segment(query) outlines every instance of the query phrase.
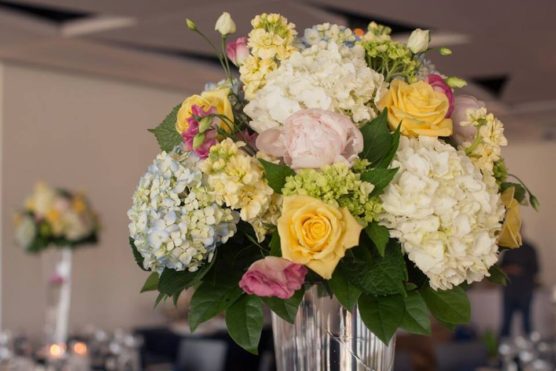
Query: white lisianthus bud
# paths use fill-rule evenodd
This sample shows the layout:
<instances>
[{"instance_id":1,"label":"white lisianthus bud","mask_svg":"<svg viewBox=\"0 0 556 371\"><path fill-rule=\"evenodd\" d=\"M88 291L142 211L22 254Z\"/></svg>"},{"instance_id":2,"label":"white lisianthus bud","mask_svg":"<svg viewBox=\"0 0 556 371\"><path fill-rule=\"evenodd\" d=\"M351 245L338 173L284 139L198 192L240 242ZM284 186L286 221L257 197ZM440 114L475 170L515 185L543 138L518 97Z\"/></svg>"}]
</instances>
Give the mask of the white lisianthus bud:
<instances>
[{"instance_id":1,"label":"white lisianthus bud","mask_svg":"<svg viewBox=\"0 0 556 371\"><path fill-rule=\"evenodd\" d=\"M196 23L192 20L188 18L186 18L186 24L187 28L193 31L194 31L198 28L197 27Z\"/></svg>"},{"instance_id":2,"label":"white lisianthus bud","mask_svg":"<svg viewBox=\"0 0 556 371\"><path fill-rule=\"evenodd\" d=\"M452 88L462 88L467 85L467 82L459 77L451 76L446 79L446 83Z\"/></svg>"},{"instance_id":3,"label":"white lisianthus bud","mask_svg":"<svg viewBox=\"0 0 556 371\"><path fill-rule=\"evenodd\" d=\"M448 48L444 47L443 47L439 49L439 51L440 55L444 56L448 56L452 55L452 50Z\"/></svg>"},{"instance_id":4,"label":"white lisianthus bud","mask_svg":"<svg viewBox=\"0 0 556 371\"><path fill-rule=\"evenodd\" d=\"M407 42L407 47L415 54L421 53L427 50L429 45L430 39L430 30L415 29L411 34Z\"/></svg>"},{"instance_id":5,"label":"white lisianthus bud","mask_svg":"<svg viewBox=\"0 0 556 371\"><path fill-rule=\"evenodd\" d=\"M219 32L222 36L224 36L235 33L236 31L236 25L231 16L228 12L223 12L216 22L215 26L215 30Z\"/></svg>"}]
</instances>

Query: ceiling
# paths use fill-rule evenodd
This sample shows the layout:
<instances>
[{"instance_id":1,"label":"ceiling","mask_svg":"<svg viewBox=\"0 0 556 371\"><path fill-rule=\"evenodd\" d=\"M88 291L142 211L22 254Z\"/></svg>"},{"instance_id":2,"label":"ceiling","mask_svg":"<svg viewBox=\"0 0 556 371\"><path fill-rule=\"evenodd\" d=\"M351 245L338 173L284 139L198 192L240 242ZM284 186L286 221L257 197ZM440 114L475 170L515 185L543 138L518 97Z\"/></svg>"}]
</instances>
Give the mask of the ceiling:
<instances>
[{"instance_id":1,"label":"ceiling","mask_svg":"<svg viewBox=\"0 0 556 371\"><path fill-rule=\"evenodd\" d=\"M451 57L433 56L433 61L443 73L462 77L473 83L465 90L488 101L503 118L513 137L530 137L552 139L556 136L556 63L556 0L537 0L531 3L520 0L491 1L477 0L386 0L381 1L367 0L289 0L207 0L203 1L179 0L0 0L0 58L11 62L41 65L158 85L190 92L200 89L205 82L217 80L222 76L208 46L195 34L186 29L184 20L188 16L211 35L215 20L223 10L230 11L238 26L238 36L249 32L249 19L262 11L282 13L297 25L298 29L326 21L355 26L376 20L392 27L397 37L404 37L414 26L433 30L433 44L449 46L455 54Z\"/></svg>"}]
</instances>

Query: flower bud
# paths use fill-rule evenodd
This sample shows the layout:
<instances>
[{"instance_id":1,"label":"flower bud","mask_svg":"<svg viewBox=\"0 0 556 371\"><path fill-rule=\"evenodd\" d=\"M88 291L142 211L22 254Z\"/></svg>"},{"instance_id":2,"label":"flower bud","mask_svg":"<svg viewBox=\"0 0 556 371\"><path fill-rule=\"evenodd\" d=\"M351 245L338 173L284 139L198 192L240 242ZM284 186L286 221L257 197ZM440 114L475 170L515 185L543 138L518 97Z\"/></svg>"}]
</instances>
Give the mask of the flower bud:
<instances>
[{"instance_id":1,"label":"flower bud","mask_svg":"<svg viewBox=\"0 0 556 371\"><path fill-rule=\"evenodd\" d=\"M205 134L204 133L200 133L194 136L192 146L194 150L199 148L204 142L205 138Z\"/></svg>"},{"instance_id":2,"label":"flower bud","mask_svg":"<svg viewBox=\"0 0 556 371\"><path fill-rule=\"evenodd\" d=\"M443 47L439 49L439 51L440 55L444 56L448 56L452 55L452 50L448 48L444 47Z\"/></svg>"},{"instance_id":3,"label":"flower bud","mask_svg":"<svg viewBox=\"0 0 556 371\"><path fill-rule=\"evenodd\" d=\"M186 24L187 28L193 31L195 31L197 30L197 26L195 22L188 18L186 18Z\"/></svg>"},{"instance_id":4,"label":"flower bud","mask_svg":"<svg viewBox=\"0 0 556 371\"><path fill-rule=\"evenodd\" d=\"M427 50L429 45L430 39L430 30L415 29L411 34L407 42L407 47L415 54L421 53Z\"/></svg>"},{"instance_id":5,"label":"flower bud","mask_svg":"<svg viewBox=\"0 0 556 371\"><path fill-rule=\"evenodd\" d=\"M446 80L446 83L452 88L462 88L467 85L467 82L464 80L460 78L453 76L452 77L448 77Z\"/></svg>"},{"instance_id":6,"label":"flower bud","mask_svg":"<svg viewBox=\"0 0 556 371\"><path fill-rule=\"evenodd\" d=\"M208 130L211 126L213 121L213 117L209 116L205 116L199 120L199 129L198 127L199 133L203 133Z\"/></svg>"},{"instance_id":7,"label":"flower bud","mask_svg":"<svg viewBox=\"0 0 556 371\"><path fill-rule=\"evenodd\" d=\"M236 32L236 25L231 16L228 12L223 12L216 22L215 26L215 30L219 32L222 36L225 36Z\"/></svg>"}]
</instances>

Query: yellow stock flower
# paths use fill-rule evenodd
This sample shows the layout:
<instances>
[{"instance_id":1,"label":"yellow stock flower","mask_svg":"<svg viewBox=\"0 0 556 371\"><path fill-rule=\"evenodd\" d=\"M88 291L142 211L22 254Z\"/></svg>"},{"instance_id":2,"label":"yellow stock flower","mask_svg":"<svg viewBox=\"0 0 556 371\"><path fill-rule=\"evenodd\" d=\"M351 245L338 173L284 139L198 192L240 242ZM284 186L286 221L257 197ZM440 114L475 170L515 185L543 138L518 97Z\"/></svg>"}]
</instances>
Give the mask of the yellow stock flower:
<instances>
[{"instance_id":1,"label":"yellow stock flower","mask_svg":"<svg viewBox=\"0 0 556 371\"><path fill-rule=\"evenodd\" d=\"M277 226L281 241L282 256L290 261L307 266L325 279L330 279L339 261L345 254L346 250L358 244L362 227L349 212L346 208L337 208L315 198L307 196L286 196L283 200L282 216L278 220Z\"/></svg>"},{"instance_id":2,"label":"yellow stock flower","mask_svg":"<svg viewBox=\"0 0 556 371\"><path fill-rule=\"evenodd\" d=\"M180 108L177 115L176 130L181 134L187 130L189 126L188 120L192 115L192 106L196 105L207 111L214 107L217 113L226 116L230 122L233 122L233 113L231 104L228 98L229 92L229 88L220 88L213 90L204 92L199 95L194 95L185 99ZM220 127L227 131L231 131L230 123L221 121Z\"/></svg>"},{"instance_id":3,"label":"yellow stock flower","mask_svg":"<svg viewBox=\"0 0 556 371\"><path fill-rule=\"evenodd\" d=\"M388 110L388 119L390 126L394 129L401 124L401 134L412 137L419 136L430 136L434 137L449 136L452 134L452 120L446 117L449 107L449 102L446 96L442 93L434 90L431 85L423 81L408 84L401 80L394 80L391 85L387 94L383 97L379 103L379 108Z\"/></svg>"},{"instance_id":4,"label":"yellow stock flower","mask_svg":"<svg viewBox=\"0 0 556 371\"><path fill-rule=\"evenodd\" d=\"M501 194L501 199L506 209L506 213L502 229L498 238L498 244L503 247L514 248L519 248L522 244L522 238L520 233L521 225L521 221L519 203L514 197L515 191L515 187L509 187Z\"/></svg>"}]
</instances>

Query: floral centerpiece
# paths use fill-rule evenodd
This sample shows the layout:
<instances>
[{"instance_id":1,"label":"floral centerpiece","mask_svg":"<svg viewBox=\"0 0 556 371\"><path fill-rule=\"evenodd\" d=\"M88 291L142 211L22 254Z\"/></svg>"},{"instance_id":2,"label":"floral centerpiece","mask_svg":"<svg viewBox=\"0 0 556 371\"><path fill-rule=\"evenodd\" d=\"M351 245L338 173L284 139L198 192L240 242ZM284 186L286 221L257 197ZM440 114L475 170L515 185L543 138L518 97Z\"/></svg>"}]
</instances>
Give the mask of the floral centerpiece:
<instances>
[{"instance_id":1,"label":"floral centerpiece","mask_svg":"<svg viewBox=\"0 0 556 371\"><path fill-rule=\"evenodd\" d=\"M387 344L398 328L421 334L430 334L429 312L442 323L452 326L469 321L470 309L464 288L486 278L502 284L505 275L495 266L501 248L516 248L521 244L519 206L528 203L536 208L539 203L520 180L508 174L500 149L507 144L502 123L477 99L455 93L466 81L439 73L426 57L430 32L416 29L406 43L393 41L388 28L372 22L366 31L324 23L298 33L294 25L279 14L262 14L254 18L249 36L228 40L237 27L228 13L223 13L214 27L221 34L221 47L214 47L227 77L179 103L159 126L152 130L162 150L138 184L129 213L130 242L139 267L152 272L142 290L159 290L157 302L171 297L175 302L184 290L194 288L189 315L191 329L223 312L231 337L245 349L256 353L263 323L263 305L285 320L293 323L305 290L317 284L323 293L337 299L348 311L358 310L367 328ZM187 20L188 28L209 40L192 20ZM446 56L452 52L443 47L438 54Z\"/></svg>"},{"instance_id":2,"label":"floral centerpiece","mask_svg":"<svg viewBox=\"0 0 556 371\"><path fill-rule=\"evenodd\" d=\"M25 201L24 209L17 213L15 219L15 231L16 243L30 253L39 253L50 246L72 249L87 244L97 244L99 225L97 215L91 208L88 199L81 193L75 193L62 189L49 187L46 183L38 183L33 192Z\"/></svg>"}]
</instances>

